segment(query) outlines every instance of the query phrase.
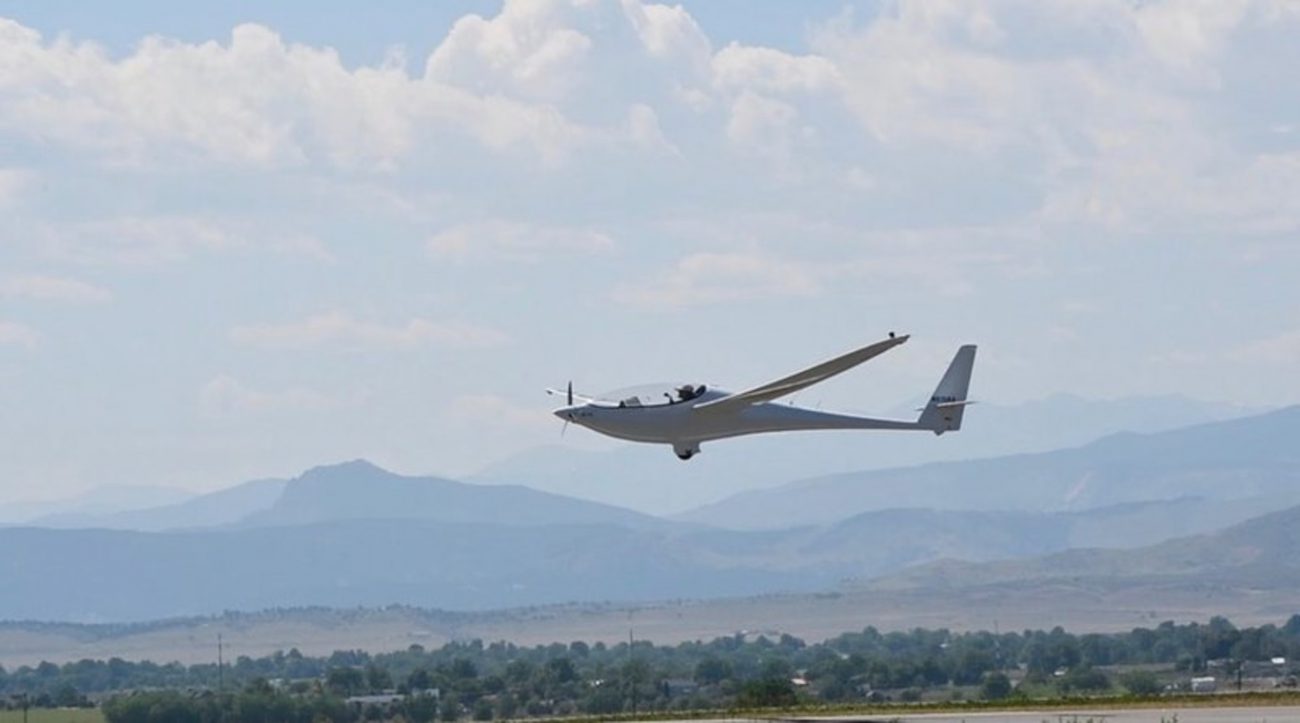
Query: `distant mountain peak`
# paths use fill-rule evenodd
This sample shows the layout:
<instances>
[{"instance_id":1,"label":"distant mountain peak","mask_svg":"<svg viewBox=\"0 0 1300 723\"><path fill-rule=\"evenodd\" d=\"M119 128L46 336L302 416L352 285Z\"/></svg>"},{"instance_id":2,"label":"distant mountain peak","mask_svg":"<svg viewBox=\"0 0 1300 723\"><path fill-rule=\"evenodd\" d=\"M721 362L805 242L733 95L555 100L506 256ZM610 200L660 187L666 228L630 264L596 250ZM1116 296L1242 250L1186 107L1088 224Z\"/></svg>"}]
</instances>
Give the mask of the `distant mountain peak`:
<instances>
[{"instance_id":1,"label":"distant mountain peak","mask_svg":"<svg viewBox=\"0 0 1300 723\"><path fill-rule=\"evenodd\" d=\"M298 477L299 480L329 478L346 478L350 479L382 477L390 478L402 476L383 468L363 458L358 458L352 460L310 468Z\"/></svg>"}]
</instances>

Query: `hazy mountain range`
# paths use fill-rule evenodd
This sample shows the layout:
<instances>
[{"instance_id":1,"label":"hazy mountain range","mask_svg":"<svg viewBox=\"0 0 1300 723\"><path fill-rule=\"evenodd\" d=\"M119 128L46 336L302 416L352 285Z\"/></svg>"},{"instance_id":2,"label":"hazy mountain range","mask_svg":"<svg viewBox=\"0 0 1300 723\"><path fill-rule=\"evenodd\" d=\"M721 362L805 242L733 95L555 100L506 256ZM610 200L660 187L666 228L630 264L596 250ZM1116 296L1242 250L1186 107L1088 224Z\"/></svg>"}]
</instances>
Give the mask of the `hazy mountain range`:
<instances>
[{"instance_id":1,"label":"hazy mountain range","mask_svg":"<svg viewBox=\"0 0 1300 723\"><path fill-rule=\"evenodd\" d=\"M987 561L1033 557L1081 547L1132 547L1219 529L1296 503L1300 456L1290 442L1300 431L1300 406L1266 414L1151 434L1117 434L1078 448L1038 454L873 471L797 482L699 509L676 521L513 485L474 485L443 479L395 475L362 461L316 468L290 481L264 480L174 504L101 518L135 530L0 528L0 574L9 593L0 598L0 619L128 620L294 605L381 605L392 603L471 610L583 600L633 601L834 589L844 579L870 580L941 560Z\"/></svg>"},{"instance_id":2,"label":"hazy mountain range","mask_svg":"<svg viewBox=\"0 0 1300 723\"><path fill-rule=\"evenodd\" d=\"M956 630L987 629L1000 623L1004 629L1046 629L1062 624L1075 633L1125 630L1169 620L1188 621L1224 614L1239 625L1279 624L1300 610L1300 565L1293 553L1300 541L1300 506L1252 519L1218 532L1182 538L1129 550L1077 550L1028 559L979 563L944 560L873 580L847 583L834 592L623 604L594 603L458 613L404 606L276 609L260 613L178 618L132 626L0 622L0 663L8 666L115 656L155 660L210 661L217 633L224 633L228 649L256 657L294 646L314 656L341 649L394 650L415 643L437 645L454 639L510 640L524 645L575 640L614 642L625 638L633 624L638 638L668 643L727 635L742 629L787 632L813 641L870 625L886 630L941 626ZM525 563L536 561L527 550Z\"/></svg>"},{"instance_id":3,"label":"hazy mountain range","mask_svg":"<svg viewBox=\"0 0 1300 723\"><path fill-rule=\"evenodd\" d=\"M747 491L818 476L1060 449L1085 444L1103 436L1125 431L1146 433L1251 415L1266 411L1175 396L1094 400L1065 394L1014 405L981 403L969 410L961 434L942 435L899 433L824 432L759 436L706 444L703 453L684 465L663 446L623 444L608 452L584 451L557 446L535 449L491 465L469 479L474 482L523 484L539 489L664 515L680 513ZM912 419L923 400L914 404L871 412L872 416ZM814 397L798 400L805 405L819 404ZM569 435L592 434L584 430L569 429Z\"/></svg>"},{"instance_id":4,"label":"hazy mountain range","mask_svg":"<svg viewBox=\"0 0 1300 723\"><path fill-rule=\"evenodd\" d=\"M1125 550L1077 549L1023 560L1003 560L972 564L966 561L945 560L917 567L897 574L861 583L866 589L918 589L936 592L998 587L1020 587L1066 582L1076 586L1087 585L1099 590L1136 585L1150 586L1189 585L1205 588L1238 587L1255 591L1282 590L1292 594L1295 604L1287 614L1300 613L1300 560L1295 553L1300 547L1300 505L1246 520L1216 532L1168 540L1148 546Z\"/></svg>"},{"instance_id":5,"label":"hazy mountain range","mask_svg":"<svg viewBox=\"0 0 1300 723\"><path fill-rule=\"evenodd\" d=\"M771 489L751 491L678 515L678 519L736 528L776 528L797 524L819 524L841 518L846 510L868 510L902 506L923 508L1042 511L1087 509L1123 503L1194 496L1220 500L1263 498L1300 501L1300 446L1294 443L1300 428L1300 407L1291 407L1261 415L1150 434L1121 433L1072 449L961 462L928 464L909 468L849 473L799 481Z\"/></svg>"},{"instance_id":6,"label":"hazy mountain range","mask_svg":"<svg viewBox=\"0 0 1300 723\"><path fill-rule=\"evenodd\" d=\"M97 487L75 496L59 500L24 502L20 501L0 504L0 524L8 523L49 524L53 526L63 526L66 522L75 525L82 520L92 520L122 512L127 512L144 508L179 503L195 497L194 493L172 487L156 486L112 485Z\"/></svg>"},{"instance_id":7,"label":"hazy mountain range","mask_svg":"<svg viewBox=\"0 0 1300 723\"><path fill-rule=\"evenodd\" d=\"M708 445L707 453L684 465L661 446L622 444L612 451L597 452L557 446L537 448L489 466L465 481L495 485L517 485L659 515L686 512L742 492L832 474L908 466L936 461L984 458L1077 446L1120 431L1153 432L1211 421L1249 416L1264 411L1176 396L1098 400L1058 395L1017 405L979 404L962 433L935 438L931 435L825 432L741 438ZM271 479L249 482L202 496L173 487L104 486L67 500L0 503L0 523L66 528L98 527L145 530L203 527L234 523L251 514L268 509L280 495L287 480ZM883 414L901 417L915 416L910 405Z\"/></svg>"},{"instance_id":8,"label":"hazy mountain range","mask_svg":"<svg viewBox=\"0 0 1300 723\"><path fill-rule=\"evenodd\" d=\"M149 531L206 527L233 523L259 511L266 510L273 506L285 490L289 480L277 479L265 479L252 481L207 494L187 496L172 504L158 504L158 498L151 500L154 504L149 506L96 513L87 511L45 514L28 521L29 525L54 528L101 528Z\"/></svg>"}]
</instances>

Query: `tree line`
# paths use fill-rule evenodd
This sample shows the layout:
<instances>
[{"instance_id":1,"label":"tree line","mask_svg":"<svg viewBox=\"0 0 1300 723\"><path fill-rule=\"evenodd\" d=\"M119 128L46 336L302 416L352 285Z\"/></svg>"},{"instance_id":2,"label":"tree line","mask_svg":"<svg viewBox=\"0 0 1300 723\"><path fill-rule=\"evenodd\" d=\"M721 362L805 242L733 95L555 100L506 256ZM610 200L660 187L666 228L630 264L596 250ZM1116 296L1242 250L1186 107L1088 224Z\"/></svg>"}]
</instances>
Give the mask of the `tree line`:
<instances>
[{"instance_id":1,"label":"tree line","mask_svg":"<svg viewBox=\"0 0 1300 723\"><path fill-rule=\"evenodd\" d=\"M353 720L378 715L416 721L499 718L688 709L781 706L803 701L830 703L876 697L907 699L934 688L963 686L988 699L1012 694L1008 670L1024 681L1051 683L1059 693L1102 691L1117 685L1141 694L1159 690L1151 674L1139 671L1114 681L1100 668L1157 663L1194 674L1215 660L1264 661L1275 658L1300 659L1300 614L1281 625L1238 628L1224 618L1182 625L1168 622L1123 633L1074 635L1061 629L995 633L920 629L885 633L871 627L812 644L786 634L736 634L711 640L659 646L643 641L613 644L578 642L527 647L504 642L455 642L430 650L416 644L397 652L338 651L328 656L305 656L295 649L258 658L241 656L228 665L86 660L59 665L48 663L0 671L0 697L41 705L65 705L88 696L112 698L103 707L112 723L161 720L148 712L172 711L164 719L202 721L240 709L240 720ZM381 693L417 695L371 710L346 699Z\"/></svg>"}]
</instances>

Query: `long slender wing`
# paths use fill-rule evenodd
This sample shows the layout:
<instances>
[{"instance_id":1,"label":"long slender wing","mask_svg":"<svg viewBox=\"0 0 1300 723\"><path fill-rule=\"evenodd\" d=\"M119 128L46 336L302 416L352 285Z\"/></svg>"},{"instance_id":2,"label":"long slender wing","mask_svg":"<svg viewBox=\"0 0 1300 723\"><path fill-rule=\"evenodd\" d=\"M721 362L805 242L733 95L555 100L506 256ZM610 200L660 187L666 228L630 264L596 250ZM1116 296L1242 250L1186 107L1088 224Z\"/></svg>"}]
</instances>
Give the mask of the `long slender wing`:
<instances>
[{"instance_id":1,"label":"long slender wing","mask_svg":"<svg viewBox=\"0 0 1300 723\"><path fill-rule=\"evenodd\" d=\"M574 400L589 403L598 402L602 400L577 392L572 392L571 395ZM551 388L545 390L548 395L555 396L566 397L570 395L569 391Z\"/></svg>"},{"instance_id":2,"label":"long slender wing","mask_svg":"<svg viewBox=\"0 0 1300 723\"><path fill-rule=\"evenodd\" d=\"M732 408L764 402L784 396L821 382L867 361L907 341L910 336L902 335L871 344L783 378L734 394L697 405L696 410L718 410Z\"/></svg>"}]
</instances>

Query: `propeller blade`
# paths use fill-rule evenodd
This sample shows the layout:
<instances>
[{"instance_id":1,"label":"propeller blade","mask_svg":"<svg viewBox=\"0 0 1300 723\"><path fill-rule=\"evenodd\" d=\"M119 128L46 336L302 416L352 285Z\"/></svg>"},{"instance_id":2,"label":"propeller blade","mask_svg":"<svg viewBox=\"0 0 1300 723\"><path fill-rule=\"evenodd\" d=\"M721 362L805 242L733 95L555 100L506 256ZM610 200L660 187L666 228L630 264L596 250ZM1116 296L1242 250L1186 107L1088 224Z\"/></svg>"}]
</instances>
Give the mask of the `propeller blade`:
<instances>
[{"instance_id":1,"label":"propeller blade","mask_svg":"<svg viewBox=\"0 0 1300 723\"><path fill-rule=\"evenodd\" d=\"M573 386L572 381L569 381L567 388L567 406L573 406L574 401L573 392Z\"/></svg>"},{"instance_id":2,"label":"propeller blade","mask_svg":"<svg viewBox=\"0 0 1300 723\"><path fill-rule=\"evenodd\" d=\"M566 418L562 426L561 435L562 439L564 437L571 420Z\"/></svg>"}]
</instances>

